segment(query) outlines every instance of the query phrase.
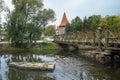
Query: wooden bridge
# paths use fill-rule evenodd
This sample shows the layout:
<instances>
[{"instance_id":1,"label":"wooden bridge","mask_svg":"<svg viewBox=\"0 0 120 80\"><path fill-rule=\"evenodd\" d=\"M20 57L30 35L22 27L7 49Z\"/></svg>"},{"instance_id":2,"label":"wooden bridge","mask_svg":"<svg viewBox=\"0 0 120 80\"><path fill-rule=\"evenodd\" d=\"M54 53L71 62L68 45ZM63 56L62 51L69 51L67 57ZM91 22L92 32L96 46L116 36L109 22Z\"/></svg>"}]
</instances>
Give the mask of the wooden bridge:
<instances>
[{"instance_id":1,"label":"wooden bridge","mask_svg":"<svg viewBox=\"0 0 120 80\"><path fill-rule=\"evenodd\" d=\"M107 30L101 31L103 30L99 29L93 32L94 31L75 32L76 33L68 33L60 35L56 35L54 38L54 42L59 43L57 44L71 45L79 49L85 49L83 50L89 49L93 49L108 50L115 50L120 53L119 50L120 52L120 31L113 31Z\"/></svg>"}]
</instances>

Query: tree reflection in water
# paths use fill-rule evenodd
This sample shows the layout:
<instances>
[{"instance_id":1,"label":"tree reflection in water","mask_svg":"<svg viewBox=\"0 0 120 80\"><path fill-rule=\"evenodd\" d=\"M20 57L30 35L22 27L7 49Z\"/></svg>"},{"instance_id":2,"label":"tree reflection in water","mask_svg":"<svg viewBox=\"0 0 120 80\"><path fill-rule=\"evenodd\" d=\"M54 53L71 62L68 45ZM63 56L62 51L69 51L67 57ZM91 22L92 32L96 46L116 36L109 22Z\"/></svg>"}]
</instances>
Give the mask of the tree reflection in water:
<instances>
[{"instance_id":1,"label":"tree reflection in water","mask_svg":"<svg viewBox=\"0 0 120 80\"><path fill-rule=\"evenodd\" d=\"M8 76L9 80L56 80L46 76L47 73L48 75L48 72L38 71L34 71L28 70L30 71L24 70L20 70L14 68L10 69L9 70ZM50 73L50 72L49 71L49 73Z\"/></svg>"},{"instance_id":2,"label":"tree reflection in water","mask_svg":"<svg viewBox=\"0 0 120 80\"><path fill-rule=\"evenodd\" d=\"M95 63L91 61L87 61L89 60L77 55L79 53L75 52L69 52L65 51L61 52L60 52L56 55L50 56L46 55L34 54L29 53L28 55L27 53L21 54L1 54L0 57L0 80L116 80L120 79L119 73L120 75L120 69L115 69L111 67L107 66L104 66L99 64L95 64ZM13 61L18 62L39 62L54 61L56 63L55 66L55 70L52 72L37 71L27 70L20 70L13 68L9 68L8 66L9 62L15 62Z\"/></svg>"},{"instance_id":3,"label":"tree reflection in water","mask_svg":"<svg viewBox=\"0 0 120 80\"><path fill-rule=\"evenodd\" d=\"M0 80L2 79L3 80L56 80L46 76L48 75L46 74L49 74L49 72L33 71L19 70L18 70L14 68L9 68L8 66L9 62L44 62L44 59L41 59L46 57L45 55L44 57L37 54L13 54L15 55L9 54L1 54L0 57ZM47 58L49 59L48 62L49 60L52 61L55 59L51 57Z\"/></svg>"}]
</instances>

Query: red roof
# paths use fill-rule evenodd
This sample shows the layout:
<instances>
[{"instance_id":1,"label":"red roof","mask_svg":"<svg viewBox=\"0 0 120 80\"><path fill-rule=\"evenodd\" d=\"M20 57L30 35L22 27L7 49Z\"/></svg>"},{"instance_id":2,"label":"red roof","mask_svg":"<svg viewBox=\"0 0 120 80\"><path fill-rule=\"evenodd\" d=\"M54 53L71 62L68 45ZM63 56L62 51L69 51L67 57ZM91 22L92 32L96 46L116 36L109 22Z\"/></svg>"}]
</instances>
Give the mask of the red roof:
<instances>
[{"instance_id":1,"label":"red roof","mask_svg":"<svg viewBox=\"0 0 120 80\"><path fill-rule=\"evenodd\" d=\"M68 22L65 11L61 22L60 27L65 27Z\"/></svg>"}]
</instances>

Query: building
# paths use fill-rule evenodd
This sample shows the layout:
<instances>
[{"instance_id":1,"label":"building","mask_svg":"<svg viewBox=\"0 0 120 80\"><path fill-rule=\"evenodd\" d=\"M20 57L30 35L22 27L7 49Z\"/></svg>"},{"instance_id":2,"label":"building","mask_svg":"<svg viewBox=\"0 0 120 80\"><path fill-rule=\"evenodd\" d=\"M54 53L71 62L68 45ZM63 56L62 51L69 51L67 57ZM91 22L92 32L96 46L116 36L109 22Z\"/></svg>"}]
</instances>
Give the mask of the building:
<instances>
[{"instance_id":1,"label":"building","mask_svg":"<svg viewBox=\"0 0 120 80\"><path fill-rule=\"evenodd\" d=\"M58 29L59 29L57 33L60 35L65 33L65 29L68 22L66 15L66 13L64 12L61 23L60 24L58 27Z\"/></svg>"},{"instance_id":2,"label":"building","mask_svg":"<svg viewBox=\"0 0 120 80\"><path fill-rule=\"evenodd\" d=\"M56 35L59 35L59 26L54 30L56 31Z\"/></svg>"}]
</instances>

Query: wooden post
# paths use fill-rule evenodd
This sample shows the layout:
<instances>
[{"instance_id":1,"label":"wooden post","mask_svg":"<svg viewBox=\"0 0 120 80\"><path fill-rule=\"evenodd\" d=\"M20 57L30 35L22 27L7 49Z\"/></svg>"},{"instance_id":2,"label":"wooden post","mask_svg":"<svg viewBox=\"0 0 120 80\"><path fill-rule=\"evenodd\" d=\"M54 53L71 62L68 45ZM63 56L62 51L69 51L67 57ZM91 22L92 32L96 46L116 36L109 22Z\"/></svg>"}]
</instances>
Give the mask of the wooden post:
<instances>
[{"instance_id":1,"label":"wooden post","mask_svg":"<svg viewBox=\"0 0 120 80\"><path fill-rule=\"evenodd\" d=\"M101 43L101 39L102 35L101 37L102 31L101 27L98 27L99 35L99 39L98 46L101 51L102 46Z\"/></svg>"},{"instance_id":2,"label":"wooden post","mask_svg":"<svg viewBox=\"0 0 120 80\"><path fill-rule=\"evenodd\" d=\"M93 33L93 46L97 45L96 44L96 36L94 31Z\"/></svg>"},{"instance_id":3,"label":"wooden post","mask_svg":"<svg viewBox=\"0 0 120 80\"><path fill-rule=\"evenodd\" d=\"M106 34L105 39L105 44L107 48L109 44L109 32L107 30L106 32L105 36Z\"/></svg>"}]
</instances>

